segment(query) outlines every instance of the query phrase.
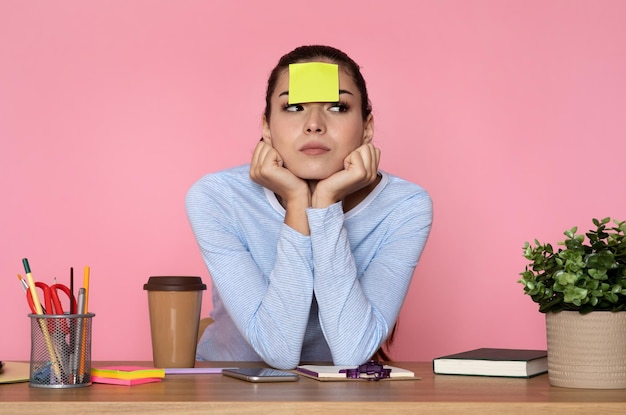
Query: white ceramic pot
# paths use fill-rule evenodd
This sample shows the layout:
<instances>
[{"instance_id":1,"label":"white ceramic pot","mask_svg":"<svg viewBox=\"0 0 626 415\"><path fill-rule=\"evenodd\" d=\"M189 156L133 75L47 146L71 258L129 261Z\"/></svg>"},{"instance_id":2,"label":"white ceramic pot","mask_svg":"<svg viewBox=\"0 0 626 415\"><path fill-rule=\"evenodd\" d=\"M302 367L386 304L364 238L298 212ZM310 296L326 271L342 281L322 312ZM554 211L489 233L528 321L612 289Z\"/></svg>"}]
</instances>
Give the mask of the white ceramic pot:
<instances>
[{"instance_id":1,"label":"white ceramic pot","mask_svg":"<svg viewBox=\"0 0 626 415\"><path fill-rule=\"evenodd\" d=\"M602 389L615 389L626 388L626 312L595 311L587 314L581 314L575 311L563 311L556 313L546 313L547 344L548 356L548 369L550 384L554 386L577 388Z\"/></svg>"}]
</instances>

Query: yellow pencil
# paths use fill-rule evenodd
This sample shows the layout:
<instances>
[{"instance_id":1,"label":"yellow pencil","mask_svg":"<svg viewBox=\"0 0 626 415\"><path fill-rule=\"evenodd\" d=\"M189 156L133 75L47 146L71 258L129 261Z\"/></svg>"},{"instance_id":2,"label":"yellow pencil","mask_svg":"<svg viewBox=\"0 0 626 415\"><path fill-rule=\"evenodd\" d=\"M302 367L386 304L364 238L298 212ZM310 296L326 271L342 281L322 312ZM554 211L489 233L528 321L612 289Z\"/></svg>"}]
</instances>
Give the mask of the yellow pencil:
<instances>
[{"instance_id":1,"label":"yellow pencil","mask_svg":"<svg viewBox=\"0 0 626 415\"><path fill-rule=\"evenodd\" d=\"M85 289L85 308L84 312L86 313L88 312L88 308L89 288L90 273L90 269L89 265L84 267L84 272L83 285Z\"/></svg>"},{"instance_id":2,"label":"yellow pencil","mask_svg":"<svg viewBox=\"0 0 626 415\"><path fill-rule=\"evenodd\" d=\"M81 350L79 366L79 375L80 383L84 382L85 366L85 360L87 335L87 331L88 330L84 329L82 334L81 345ZM84 270L84 274L83 283L85 290L85 300L84 311L80 310L77 312L87 314L88 312L89 283L90 277L90 267L85 265ZM83 327L87 327L87 319L84 319Z\"/></svg>"}]
</instances>

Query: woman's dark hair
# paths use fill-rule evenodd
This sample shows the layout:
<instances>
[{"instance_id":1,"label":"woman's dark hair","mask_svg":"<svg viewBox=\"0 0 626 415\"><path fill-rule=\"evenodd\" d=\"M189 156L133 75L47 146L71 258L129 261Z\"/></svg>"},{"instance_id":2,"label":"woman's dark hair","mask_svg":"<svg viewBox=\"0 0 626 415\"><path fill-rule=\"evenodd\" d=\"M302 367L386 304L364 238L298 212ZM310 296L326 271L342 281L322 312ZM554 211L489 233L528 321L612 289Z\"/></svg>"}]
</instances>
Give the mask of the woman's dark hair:
<instances>
[{"instance_id":1,"label":"woman's dark hair","mask_svg":"<svg viewBox=\"0 0 626 415\"><path fill-rule=\"evenodd\" d=\"M398 319L392 329L390 334L385 341L381 346L375 353L371 358L375 360L382 361L391 361L393 360L390 354L390 349L394 339L398 325Z\"/></svg>"},{"instance_id":2,"label":"woman's dark hair","mask_svg":"<svg viewBox=\"0 0 626 415\"><path fill-rule=\"evenodd\" d=\"M266 105L264 113L266 119L269 123L271 110L271 98L275 90L277 81L282 72L288 68L290 64L320 60L327 60L338 65L347 73L352 77L361 95L361 110L364 121L366 120L372 110L368 95L365 81L360 71L360 66L345 53L333 47L321 45L311 45L309 46L301 46L281 57L277 65L272 71L268 80L266 95Z\"/></svg>"}]
</instances>

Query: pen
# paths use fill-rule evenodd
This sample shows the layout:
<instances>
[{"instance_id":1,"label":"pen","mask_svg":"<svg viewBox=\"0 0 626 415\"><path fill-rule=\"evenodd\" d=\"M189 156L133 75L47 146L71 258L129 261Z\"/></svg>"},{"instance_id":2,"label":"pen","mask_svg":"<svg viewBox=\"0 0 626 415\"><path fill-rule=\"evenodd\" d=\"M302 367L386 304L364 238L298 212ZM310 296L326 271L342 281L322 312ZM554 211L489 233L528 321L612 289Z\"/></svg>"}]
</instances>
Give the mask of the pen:
<instances>
[{"instance_id":1,"label":"pen","mask_svg":"<svg viewBox=\"0 0 626 415\"><path fill-rule=\"evenodd\" d=\"M43 319L37 319L41 328L50 357L55 374L60 381L61 378L61 374L55 350L52 343L49 332ZM34 281L27 258L23 258L22 262L24 267L30 291L34 305L38 315L44 315L42 308L36 289Z\"/></svg>"},{"instance_id":2,"label":"pen","mask_svg":"<svg viewBox=\"0 0 626 415\"><path fill-rule=\"evenodd\" d=\"M74 314L76 310L74 310L74 298L75 300L74 293L74 276L73 267L70 267L70 314Z\"/></svg>"},{"instance_id":3,"label":"pen","mask_svg":"<svg viewBox=\"0 0 626 415\"><path fill-rule=\"evenodd\" d=\"M32 276L28 260L24 257L23 263L26 274L27 280L28 280L28 284L32 298L37 314L40 315L44 314L39 299L33 277Z\"/></svg>"},{"instance_id":4,"label":"pen","mask_svg":"<svg viewBox=\"0 0 626 415\"><path fill-rule=\"evenodd\" d=\"M204 368L200 367L198 368L165 368L164 370L166 375L185 374L217 374L222 373L222 370L227 369L238 369L233 367L217 368L208 368L210 367Z\"/></svg>"},{"instance_id":5,"label":"pen","mask_svg":"<svg viewBox=\"0 0 626 415\"><path fill-rule=\"evenodd\" d=\"M84 323L82 318L78 318L76 328L74 346L74 361L72 367L73 383L75 384L79 382L79 372L80 368L83 364L81 360L82 356L82 344L84 329ZM78 296L77 313L84 314L83 310L85 306L85 294L86 290L80 287Z\"/></svg>"},{"instance_id":6,"label":"pen","mask_svg":"<svg viewBox=\"0 0 626 415\"><path fill-rule=\"evenodd\" d=\"M73 267L70 267L70 315L74 315L77 311L74 304L76 298L74 294L74 276ZM69 318L70 332L70 351L73 351L75 347L76 318ZM74 358L73 355L70 359L70 373L73 374L72 369L73 369L72 365L74 364Z\"/></svg>"}]
</instances>

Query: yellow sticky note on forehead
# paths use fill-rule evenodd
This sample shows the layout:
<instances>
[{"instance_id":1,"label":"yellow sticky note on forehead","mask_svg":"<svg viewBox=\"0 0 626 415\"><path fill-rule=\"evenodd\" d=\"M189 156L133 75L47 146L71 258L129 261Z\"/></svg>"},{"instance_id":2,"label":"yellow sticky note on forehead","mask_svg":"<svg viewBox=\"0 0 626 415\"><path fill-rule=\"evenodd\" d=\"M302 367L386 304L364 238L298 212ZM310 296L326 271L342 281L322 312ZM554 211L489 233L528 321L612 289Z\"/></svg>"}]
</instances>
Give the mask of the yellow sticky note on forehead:
<instances>
[{"instance_id":1,"label":"yellow sticky note on forehead","mask_svg":"<svg viewBox=\"0 0 626 415\"><path fill-rule=\"evenodd\" d=\"M318 62L309 62L305 63L289 64L289 81L288 104L314 102L337 102L339 99L339 82L338 65L334 64Z\"/></svg>"}]
</instances>

